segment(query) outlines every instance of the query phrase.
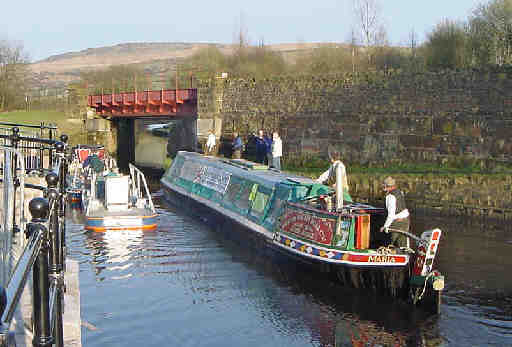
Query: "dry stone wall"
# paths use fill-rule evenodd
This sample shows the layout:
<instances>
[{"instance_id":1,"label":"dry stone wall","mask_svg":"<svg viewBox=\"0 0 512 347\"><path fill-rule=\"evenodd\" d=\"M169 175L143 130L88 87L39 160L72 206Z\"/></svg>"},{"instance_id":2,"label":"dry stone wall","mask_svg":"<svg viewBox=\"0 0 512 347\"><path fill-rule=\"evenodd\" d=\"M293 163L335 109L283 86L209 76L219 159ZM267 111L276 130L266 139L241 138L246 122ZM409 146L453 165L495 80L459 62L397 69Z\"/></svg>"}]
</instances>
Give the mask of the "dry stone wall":
<instances>
[{"instance_id":1,"label":"dry stone wall","mask_svg":"<svg viewBox=\"0 0 512 347\"><path fill-rule=\"evenodd\" d=\"M394 176L400 189L404 191L408 204L413 210L418 208L437 209L445 213L489 217L507 219L512 219L512 178L508 175L444 175L430 174L420 175L400 174ZM381 186L384 175L368 174L355 174L349 176L350 193L359 201L380 202L384 206L384 198Z\"/></svg>"},{"instance_id":2,"label":"dry stone wall","mask_svg":"<svg viewBox=\"0 0 512 347\"><path fill-rule=\"evenodd\" d=\"M199 86L199 117L223 117L224 133L229 135L234 129L246 135L260 128L269 130L278 129L283 139L285 156L321 155L325 157L329 146L339 148L348 163L393 163L444 162L463 157L481 161L483 165L512 159L512 75L506 72L447 71L438 73L408 74L404 73L281 77L264 80L242 79L221 79L202 81Z\"/></svg>"}]
</instances>

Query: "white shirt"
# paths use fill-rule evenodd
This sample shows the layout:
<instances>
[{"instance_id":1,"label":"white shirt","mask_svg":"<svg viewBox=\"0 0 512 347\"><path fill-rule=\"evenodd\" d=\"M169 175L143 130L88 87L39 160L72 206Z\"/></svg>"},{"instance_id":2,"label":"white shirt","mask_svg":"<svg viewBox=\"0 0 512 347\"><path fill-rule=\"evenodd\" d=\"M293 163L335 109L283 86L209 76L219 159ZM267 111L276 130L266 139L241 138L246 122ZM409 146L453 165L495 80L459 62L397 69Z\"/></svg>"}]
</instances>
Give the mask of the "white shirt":
<instances>
[{"instance_id":1,"label":"white shirt","mask_svg":"<svg viewBox=\"0 0 512 347\"><path fill-rule=\"evenodd\" d=\"M212 150L215 145L216 141L216 138L214 134L212 133L208 136L206 145L208 148L208 150Z\"/></svg>"},{"instance_id":2,"label":"white shirt","mask_svg":"<svg viewBox=\"0 0 512 347\"><path fill-rule=\"evenodd\" d=\"M405 218L409 216L409 212L407 208L396 215L396 198L395 196L391 194L387 194L386 197L386 206L388 214L385 222L383 227L388 228L392 223L395 219L400 219Z\"/></svg>"},{"instance_id":3,"label":"white shirt","mask_svg":"<svg viewBox=\"0 0 512 347\"><path fill-rule=\"evenodd\" d=\"M336 174L341 174L342 176L342 187L348 191L348 182L346 172L346 168L344 164L340 161L339 160L332 163L332 164L329 168L316 179L316 181L320 183L324 183L326 181L331 177L335 177Z\"/></svg>"},{"instance_id":4,"label":"white shirt","mask_svg":"<svg viewBox=\"0 0 512 347\"><path fill-rule=\"evenodd\" d=\"M282 155L282 141L280 137L276 138L274 138L272 144L272 156L275 157L281 157Z\"/></svg>"}]
</instances>

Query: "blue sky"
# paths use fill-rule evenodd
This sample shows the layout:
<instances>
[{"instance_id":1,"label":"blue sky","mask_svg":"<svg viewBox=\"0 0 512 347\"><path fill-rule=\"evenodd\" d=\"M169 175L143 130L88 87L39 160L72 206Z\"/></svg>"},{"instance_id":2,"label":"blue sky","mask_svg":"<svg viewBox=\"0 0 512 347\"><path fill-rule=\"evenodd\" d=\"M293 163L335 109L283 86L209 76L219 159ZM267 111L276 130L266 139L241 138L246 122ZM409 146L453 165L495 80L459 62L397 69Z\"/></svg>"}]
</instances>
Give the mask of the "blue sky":
<instances>
[{"instance_id":1,"label":"blue sky","mask_svg":"<svg viewBox=\"0 0 512 347\"><path fill-rule=\"evenodd\" d=\"M61 0L29 1L4 1L1 7L0 38L22 43L31 60L36 61L52 55L91 48L130 42L198 42L233 43L235 34L239 27L240 17L247 30L249 39L254 43L262 40L267 44L303 42L345 42L349 40L351 29L354 24L353 0L317 0L313 1L291 0L217 0L201 1L151 0L147 1L89 0L85 1ZM384 24L392 44L406 44L410 32L414 29L420 40L443 19L466 20L476 5L487 2L484 0L380 0L381 13L380 17Z\"/></svg>"}]
</instances>

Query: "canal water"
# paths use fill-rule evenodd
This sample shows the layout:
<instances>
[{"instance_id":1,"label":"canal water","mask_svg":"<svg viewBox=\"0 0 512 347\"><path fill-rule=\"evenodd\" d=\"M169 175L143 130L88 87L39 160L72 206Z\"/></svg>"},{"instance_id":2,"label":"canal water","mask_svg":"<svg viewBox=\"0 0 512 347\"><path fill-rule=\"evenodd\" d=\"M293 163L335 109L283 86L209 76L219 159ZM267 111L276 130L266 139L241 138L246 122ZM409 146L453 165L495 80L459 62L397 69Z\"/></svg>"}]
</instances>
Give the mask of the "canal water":
<instances>
[{"instance_id":1,"label":"canal water","mask_svg":"<svg viewBox=\"0 0 512 347\"><path fill-rule=\"evenodd\" d=\"M84 346L382 346L512 346L512 231L503 223L488 224L478 221L465 222L461 219L428 215L416 216L412 224L418 230L439 227L444 231L436 266L446 277L441 316L436 316L389 298L339 286L323 276L318 276L280 256L251 248L229 237L229 231L221 232L165 203L161 191L155 191L154 198L160 217L158 230L150 232L115 232L97 233L84 231L79 211L71 211L68 221L68 256L80 262L82 341Z\"/></svg>"}]
</instances>

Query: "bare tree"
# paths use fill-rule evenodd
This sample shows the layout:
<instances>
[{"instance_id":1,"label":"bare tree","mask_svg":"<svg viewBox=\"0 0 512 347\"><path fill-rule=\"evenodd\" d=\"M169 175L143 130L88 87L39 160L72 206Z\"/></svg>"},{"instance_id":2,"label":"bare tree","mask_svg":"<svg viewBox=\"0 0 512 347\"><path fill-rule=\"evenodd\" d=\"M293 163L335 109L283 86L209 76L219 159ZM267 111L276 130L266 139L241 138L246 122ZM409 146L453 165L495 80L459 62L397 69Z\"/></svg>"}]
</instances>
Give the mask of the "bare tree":
<instances>
[{"instance_id":1,"label":"bare tree","mask_svg":"<svg viewBox=\"0 0 512 347\"><path fill-rule=\"evenodd\" d=\"M249 46L249 42L248 29L245 23L245 17L243 13L240 13L240 17L238 19L237 28L235 32L234 39L234 43L239 51L244 50Z\"/></svg>"},{"instance_id":2,"label":"bare tree","mask_svg":"<svg viewBox=\"0 0 512 347\"><path fill-rule=\"evenodd\" d=\"M410 30L409 37L409 47L411 50L411 55L413 59L416 57L417 43L417 35L414 29L414 28Z\"/></svg>"},{"instance_id":3,"label":"bare tree","mask_svg":"<svg viewBox=\"0 0 512 347\"><path fill-rule=\"evenodd\" d=\"M350 33L349 42L351 52L352 70L352 74L356 72L356 64L357 46L358 40L355 28L353 26Z\"/></svg>"},{"instance_id":4,"label":"bare tree","mask_svg":"<svg viewBox=\"0 0 512 347\"><path fill-rule=\"evenodd\" d=\"M234 35L234 51L233 58L235 58L231 60L231 67L235 74L241 74L241 67L246 59L248 54L249 43L248 30L245 24L244 14L240 12L240 16L238 19L237 28Z\"/></svg>"},{"instance_id":5,"label":"bare tree","mask_svg":"<svg viewBox=\"0 0 512 347\"><path fill-rule=\"evenodd\" d=\"M375 45L378 39L382 27L380 17L379 19L380 8L378 0L354 0L354 14L361 33L362 39L367 51L368 64L371 64L371 47Z\"/></svg>"},{"instance_id":6,"label":"bare tree","mask_svg":"<svg viewBox=\"0 0 512 347\"><path fill-rule=\"evenodd\" d=\"M414 28L409 32L409 43L408 43L410 50L410 64L409 64L412 71L416 71L417 69L417 59L418 61L417 52L418 41L417 34Z\"/></svg>"},{"instance_id":7,"label":"bare tree","mask_svg":"<svg viewBox=\"0 0 512 347\"><path fill-rule=\"evenodd\" d=\"M27 68L28 58L21 44L15 44L5 41L0 41L0 110L19 107L24 104L26 100L26 96L28 72Z\"/></svg>"}]
</instances>

